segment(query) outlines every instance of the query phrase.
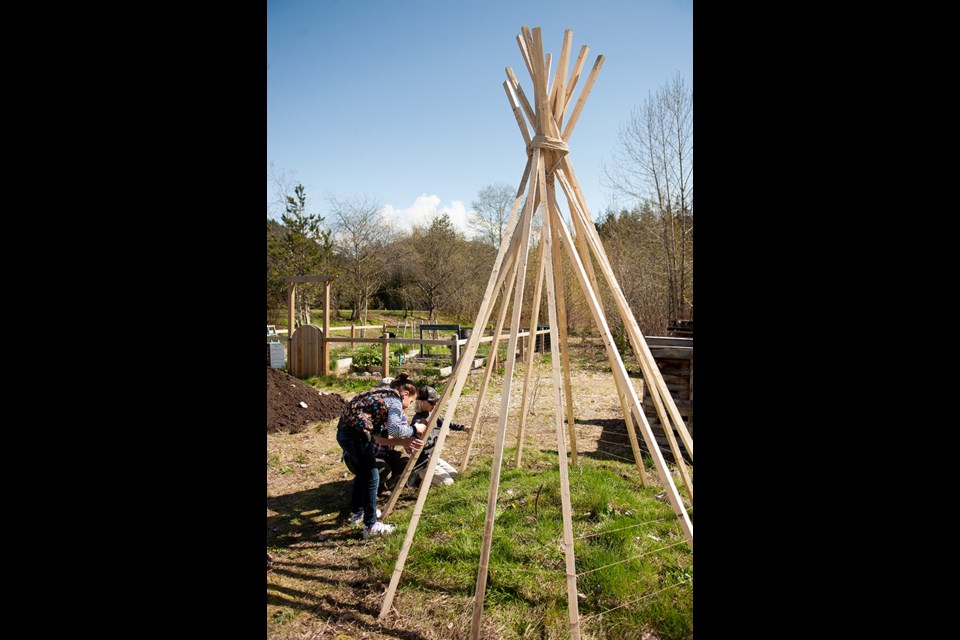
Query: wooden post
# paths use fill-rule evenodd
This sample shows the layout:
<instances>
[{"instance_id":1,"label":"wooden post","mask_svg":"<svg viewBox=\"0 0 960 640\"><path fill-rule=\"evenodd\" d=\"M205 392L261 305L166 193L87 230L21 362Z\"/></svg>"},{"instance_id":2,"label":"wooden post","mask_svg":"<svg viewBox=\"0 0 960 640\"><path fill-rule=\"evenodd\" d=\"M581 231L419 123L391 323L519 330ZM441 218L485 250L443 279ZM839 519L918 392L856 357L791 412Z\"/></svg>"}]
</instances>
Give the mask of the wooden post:
<instances>
[{"instance_id":1,"label":"wooden post","mask_svg":"<svg viewBox=\"0 0 960 640\"><path fill-rule=\"evenodd\" d=\"M459 333L452 338L450 345L452 367L456 367L459 359L460 354L459 339Z\"/></svg>"},{"instance_id":2,"label":"wooden post","mask_svg":"<svg viewBox=\"0 0 960 640\"><path fill-rule=\"evenodd\" d=\"M330 376L330 344L328 340L330 333L330 286L331 282L329 280L324 283L324 305L323 328L322 356L321 371L324 376Z\"/></svg>"},{"instance_id":3,"label":"wooden post","mask_svg":"<svg viewBox=\"0 0 960 640\"><path fill-rule=\"evenodd\" d=\"M288 333L287 337L288 353L288 369L293 375L297 375L299 367L299 363L294 363L294 351L292 347L292 343L294 331L295 309L295 301L296 283L290 283L288 289Z\"/></svg>"},{"instance_id":4,"label":"wooden post","mask_svg":"<svg viewBox=\"0 0 960 640\"><path fill-rule=\"evenodd\" d=\"M389 377L390 370L389 369L389 339L384 331L382 341L382 350L383 366L382 377Z\"/></svg>"},{"instance_id":5,"label":"wooden post","mask_svg":"<svg viewBox=\"0 0 960 640\"><path fill-rule=\"evenodd\" d=\"M355 324L351 322L351 349L355 349L355 342L353 342L353 338L354 340L356 336L355 334L356 330Z\"/></svg>"}]
</instances>

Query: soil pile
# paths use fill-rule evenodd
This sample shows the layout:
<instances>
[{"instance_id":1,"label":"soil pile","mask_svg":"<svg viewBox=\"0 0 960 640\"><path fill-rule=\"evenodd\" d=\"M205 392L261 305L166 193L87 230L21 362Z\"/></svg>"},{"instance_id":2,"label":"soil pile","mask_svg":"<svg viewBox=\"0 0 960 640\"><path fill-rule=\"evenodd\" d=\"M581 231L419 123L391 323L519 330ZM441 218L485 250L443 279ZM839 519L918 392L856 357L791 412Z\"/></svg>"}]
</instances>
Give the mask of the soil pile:
<instances>
[{"instance_id":1,"label":"soil pile","mask_svg":"<svg viewBox=\"0 0 960 640\"><path fill-rule=\"evenodd\" d=\"M297 378L280 369L267 367L266 391L267 395L267 432L285 431L291 433L299 433L310 423L330 421L339 417L345 402L339 394L321 392ZM302 407L301 402L307 404L306 408Z\"/></svg>"}]
</instances>

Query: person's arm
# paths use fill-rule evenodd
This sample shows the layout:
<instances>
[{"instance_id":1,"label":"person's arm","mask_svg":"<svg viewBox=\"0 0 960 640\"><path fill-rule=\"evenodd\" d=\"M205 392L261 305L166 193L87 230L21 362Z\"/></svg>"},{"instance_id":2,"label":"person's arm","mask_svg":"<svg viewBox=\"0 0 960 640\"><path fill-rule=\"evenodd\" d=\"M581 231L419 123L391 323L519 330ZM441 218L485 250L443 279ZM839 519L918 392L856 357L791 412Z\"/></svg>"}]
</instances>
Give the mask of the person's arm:
<instances>
[{"instance_id":1,"label":"person's arm","mask_svg":"<svg viewBox=\"0 0 960 640\"><path fill-rule=\"evenodd\" d=\"M397 446L402 446L409 454L423 446L423 441L418 438L415 429L407 425L403 413L402 402L397 398L389 398L386 400L388 411L386 429L386 437L380 436L373 437L377 442L388 447Z\"/></svg>"},{"instance_id":2,"label":"person's arm","mask_svg":"<svg viewBox=\"0 0 960 640\"><path fill-rule=\"evenodd\" d=\"M379 444L389 447L399 446L403 446L408 453L412 453L423 446L423 441L415 435L407 437L393 437L373 436L373 440Z\"/></svg>"},{"instance_id":3,"label":"person's arm","mask_svg":"<svg viewBox=\"0 0 960 640\"><path fill-rule=\"evenodd\" d=\"M406 420L403 414L402 403L399 398L386 398L388 412L386 425L389 436L394 437L409 437L415 435L415 430L406 424Z\"/></svg>"}]
</instances>

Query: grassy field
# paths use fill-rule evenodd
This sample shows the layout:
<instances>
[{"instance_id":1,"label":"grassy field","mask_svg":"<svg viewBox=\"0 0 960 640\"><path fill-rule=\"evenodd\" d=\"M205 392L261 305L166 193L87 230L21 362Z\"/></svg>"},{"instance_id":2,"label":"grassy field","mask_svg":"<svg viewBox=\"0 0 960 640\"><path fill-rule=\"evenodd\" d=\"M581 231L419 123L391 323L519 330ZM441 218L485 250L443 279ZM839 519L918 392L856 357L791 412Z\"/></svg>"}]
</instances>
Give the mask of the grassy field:
<instances>
[{"instance_id":1,"label":"grassy field","mask_svg":"<svg viewBox=\"0 0 960 640\"><path fill-rule=\"evenodd\" d=\"M585 458L580 466L569 471L580 618L586 632L594 638L640 638L644 631L652 631L659 639L692 637L692 552L668 503L656 498L659 488L642 488L634 475L623 474L623 467ZM555 453L531 452L523 469L502 469L484 612L503 637L569 638L558 460ZM472 607L489 492L491 459L481 459L451 487L436 486L419 524L402 578L403 610L414 611L444 594L451 621L460 626L471 619L463 610ZM386 539L384 551L365 559L382 579L389 582L413 509L397 512L398 532ZM504 458L514 457L509 448Z\"/></svg>"},{"instance_id":2,"label":"grassy field","mask_svg":"<svg viewBox=\"0 0 960 640\"><path fill-rule=\"evenodd\" d=\"M468 439L462 432L450 432L441 456L462 471L454 485L431 487L390 614L382 621L377 617L410 521L417 492L407 488L386 521L398 527L392 536L362 541L359 529L347 524L353 476L344 467L335 437L336 419L293 434L267 433L267 615L269 640L366 638L370 639L460 640L469 637L497 425L500 418L500 393L507 381L495 372L483 402L476 403L482 369L468 375L454 420L469 424L478 410L477 435L467 469L460 468ZM590 340L571 343L571 377L577 393L575 409L578 464L569 467L581 637L593 639L685 640L693 636L693 555L665 494L666 487L648 456L644 457L648 486L641 485L627 442L622 412L602 344ZM527 415L527 437L521 469L514 462L522 376L515 370L494 531L480 637L486 640L569 638L554 400L550 390L550 354L537 354L531 378L532 400ZM308 378L310 385L348 397L371 386L371 377ZM445 379L432 383L443 394ZM678 487L684 502L690 504L683 486ZM674 468L673 485L682 484Z\"/></svg>"}]
</instances>

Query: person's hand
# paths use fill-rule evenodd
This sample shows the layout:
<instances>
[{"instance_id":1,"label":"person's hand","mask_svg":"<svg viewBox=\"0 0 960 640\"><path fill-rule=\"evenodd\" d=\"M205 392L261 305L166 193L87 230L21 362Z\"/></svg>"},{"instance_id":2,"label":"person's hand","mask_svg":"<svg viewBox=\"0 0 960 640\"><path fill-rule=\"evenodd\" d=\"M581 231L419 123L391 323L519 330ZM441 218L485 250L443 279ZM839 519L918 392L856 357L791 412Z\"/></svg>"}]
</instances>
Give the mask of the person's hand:
<instances>
[{"instance_id":1,"label":"person's hand","mask_svg":"<svg viewBox=\"0 0 960 640\"><path fill-rule=\"evenodd\" d=\"M418 422L414 424L414 430L418 436L422 436L425 434L427 426L424 422Z\"/></svg>"},{"instance_id":2,"label":"person's hand","mask_svg":"<svg viewBox=\"0 0 960 640\"><path fill-rule=\"evenodd\" d=\"M423 441L414 437L409 438L407 443L404 447L407 453L411 454L415 451L420 449L423 445Z\"/></svg>"}]
</instances>

